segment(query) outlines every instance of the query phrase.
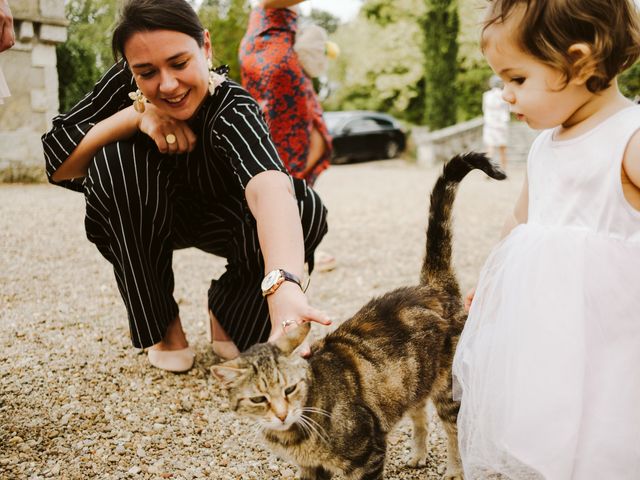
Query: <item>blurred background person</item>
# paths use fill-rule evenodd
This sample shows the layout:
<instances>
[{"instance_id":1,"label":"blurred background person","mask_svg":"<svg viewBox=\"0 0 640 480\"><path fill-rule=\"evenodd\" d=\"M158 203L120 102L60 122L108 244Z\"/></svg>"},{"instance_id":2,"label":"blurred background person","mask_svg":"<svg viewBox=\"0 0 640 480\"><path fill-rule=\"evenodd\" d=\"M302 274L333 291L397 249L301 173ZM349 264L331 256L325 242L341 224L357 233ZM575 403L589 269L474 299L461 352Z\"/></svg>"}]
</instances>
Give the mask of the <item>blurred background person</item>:
<instances>
[{"instance_id":1,"label":"blurred background person","mask_svg":"<svg viewBox=\"0 0 640 480\"><path fill-rule=\"evenodd\" d=\"M279 156L292 176L304 180L312 186L320 173L329 167L331 152L331 138L322 116L323 111L313 86L312 79L305 72L294 49L298 28L299 4L303 0L258 0L250 13L248 27L239 49L242 85L258 102L263 111ZM315 264L317 271L327 271L335 268L336 260L332 255L317 251Z\"/></svg>"},{"instance_id":2,"label":"blurred background person","mask_svg":"<svg viewBox=\"0 0 640 480\"><path fill-rule=\"evenodd\" d=\"M484 121L483 128L483 142L487 150L489 157L496 160L496 151L501 165L506 172L507 164L507 151L510 116L509 104L502 97L502 89L503 85L501 79L497 76L493 75L489 81L490 89L483 93L482 105L483 117Z\"/></svg>"},{"instance_id":3,"label":"blurred background person","mask_svg":"<svg viewBox=\"0 0 640 480\"><path fill-rule=\"evenodd\" d=\"M12 47L15 43L15 34L13 22L13 17L7 0L0 0L0 53ZM0 70L0 104L3 104L3 99L9 97L10 93L1 69Z\"/></svg>"}]
</instances>

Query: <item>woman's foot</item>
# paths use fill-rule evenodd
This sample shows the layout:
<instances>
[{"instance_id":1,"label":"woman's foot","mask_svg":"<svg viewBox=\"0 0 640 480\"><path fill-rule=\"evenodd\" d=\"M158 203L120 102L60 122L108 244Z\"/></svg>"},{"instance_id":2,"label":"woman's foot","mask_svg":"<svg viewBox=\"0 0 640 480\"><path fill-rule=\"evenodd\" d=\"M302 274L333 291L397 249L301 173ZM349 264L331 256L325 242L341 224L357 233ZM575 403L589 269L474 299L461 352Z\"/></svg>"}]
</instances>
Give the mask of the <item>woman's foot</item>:
<instances>
[{"instance_id":1,"label":"woman's foot","mask_svg":"<svg viewBox=\"0 0 640 480\"><path fill-rule=\"evenodd\" d=\"M336 258L332 255L324 251L316 250L315 255L314 267L316 271L321 272L327 272L332 270L336 268L337 264Z\"/></svg>"},{"instance_id":2,"label":"woman's foot","mask_svg":"<svg viewBox=\"0 0 640 480\"><path fill-rule=\"evenodd\" d=\"M217 356L225 360L230 360L239 356L240 352L235 344L227 334L211 311L209 309L209 340L212 345L212 349Z\"/></svg>"},{"instance_id":3,"label":"woman's foot","mask_svg":"<svg viewBox=\"0 0 640 480\"><path fill-rule=\"evenodd\" d=\"M186 337L182 328L179 316L177 316L169 325L163 339L158 343L147 349L147 353L150 364L155 367L160 369L177 373L185 372L191 369L194 363L195 358L195 354L188 344Z\"/></svg>"}]
</instances>

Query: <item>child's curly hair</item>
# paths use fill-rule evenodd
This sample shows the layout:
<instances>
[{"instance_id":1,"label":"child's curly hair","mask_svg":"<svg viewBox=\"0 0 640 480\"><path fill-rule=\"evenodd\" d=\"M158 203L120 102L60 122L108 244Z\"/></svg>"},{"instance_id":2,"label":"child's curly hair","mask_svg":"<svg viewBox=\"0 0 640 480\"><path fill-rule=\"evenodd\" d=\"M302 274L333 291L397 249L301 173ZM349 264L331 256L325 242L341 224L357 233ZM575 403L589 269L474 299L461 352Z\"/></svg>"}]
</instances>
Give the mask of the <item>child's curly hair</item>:
<instances>
[{"instance_id":1,"label":"child's curly hair","mask_svg":"<svg viewBox=\"0 0 640 480\"><path fill-rule=\"evenodd\" d=\"M640 54L640 24L637 8L632 0L489 0L488 16L484 23L483 32L492 25L504 22L516 11L523 14L520 23L516 29L516 40L522 49L550 66L564 72L566 83L587 65L593 68L593 72L586 84L590 92L596 92L606 89L617 75L634 64ZM576 59L568 52L571 45L583 43L589 46L591 53L587 58Z\"/></svg>"}]
</instances>

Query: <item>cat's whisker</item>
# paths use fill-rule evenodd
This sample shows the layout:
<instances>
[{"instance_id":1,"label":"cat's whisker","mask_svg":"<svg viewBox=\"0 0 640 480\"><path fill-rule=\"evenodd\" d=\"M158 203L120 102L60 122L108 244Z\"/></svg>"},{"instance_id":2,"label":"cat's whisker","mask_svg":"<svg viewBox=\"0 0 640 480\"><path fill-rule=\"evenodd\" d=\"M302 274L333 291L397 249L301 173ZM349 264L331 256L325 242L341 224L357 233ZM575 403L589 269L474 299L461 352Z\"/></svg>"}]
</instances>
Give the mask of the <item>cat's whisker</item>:
<instances>
[{"instance_id":1,"label":"cat's whisker","mask_svg":"<svg viewBox=\"0 0 640 480\"><path fill-rule=\"evenodd\" d=\"M311 413L315 413L326 416L327 418L331 418L331 414L325 410L317 407L304 407L300 410L304 413L308 413L307 412Z\"/></svg>"},{"instance_id":2,"label":"cat's whisker","mask_svg":"<svg viewBox=\"0 0 640 480\"><path fill-rule=\"evenodd\" d=\"M253 432L252 432L254 437L260 437L263 432L264 432L265 428L265 426L264 425L260 423L256 423L253 427Z\"/></svg>"},{"instance_id":3,"label":"cat's whisker","mask_svg":"<svg viewBox=\"0 0 640 480\"><path fill-rule=\"evenodd\" d=\"M316 431L317 430L311 426L304 417L300 417L298 423L305 433L310 437L317 436L321 438L322 440L326 440Z\"/></svg>"},{"instance_id":4,"label":"cat's whisker","mask_svg":"<svg viewBox=\"0 0 640 480\"><path fill-rule=\"evenodd\" d=\"M305 425L326 443L329 443L328 437L323 427L312 419L303 414L300 417L300 423Z\"/></svg>"}]
</instances>

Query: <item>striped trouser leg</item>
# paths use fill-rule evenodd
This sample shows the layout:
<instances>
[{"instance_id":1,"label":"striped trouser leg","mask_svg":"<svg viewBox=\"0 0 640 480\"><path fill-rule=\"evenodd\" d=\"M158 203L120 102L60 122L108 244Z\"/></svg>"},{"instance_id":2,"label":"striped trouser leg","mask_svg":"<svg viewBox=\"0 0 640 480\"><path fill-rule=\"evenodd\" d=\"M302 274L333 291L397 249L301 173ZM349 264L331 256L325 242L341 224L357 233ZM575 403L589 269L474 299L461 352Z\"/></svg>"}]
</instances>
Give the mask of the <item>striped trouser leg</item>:
<instances>
[{"instance_id":1,"label":"striped trouser leg","mask_svg":"<svg viewBox=\"0 0 640 480\"><path fill-rule=\"evenodd\" d=\"M170 200L172 189L172 171L168 164L172 159L153 154L146 142L127 142L123 141L105 146L98 152L90 166L85 184L86 211L85 224L88 239L95 244L101 253L113 266L118 287L124 301L128 315L133 345L138 348L149 347L162 339L169 323L178 313L178 307L173 298L174 279L172 269L172 251L171 230L173 211Z\"/></svg>"},{"instance_id":2,"label":"striped trouser leg","mask_svg":"<svg viewBox=\"0 0 640 480\"><path fill-rule=\"evenodd\" d=\"M251 214L246 214L243 221L234 232L233 250L229 256L227 270L219 279L212 281L209 293L209 307L229 335L241 351L256 343L266 341L269 335L271 326L267 303L261 294L260 284L264 274L264 261L260 250L255 222ZM317 193L296 180L296 193L303 229L305 248L305 260L312 266L314 251L327 231L327 212Z\"/></svg>"}]
</instances>

